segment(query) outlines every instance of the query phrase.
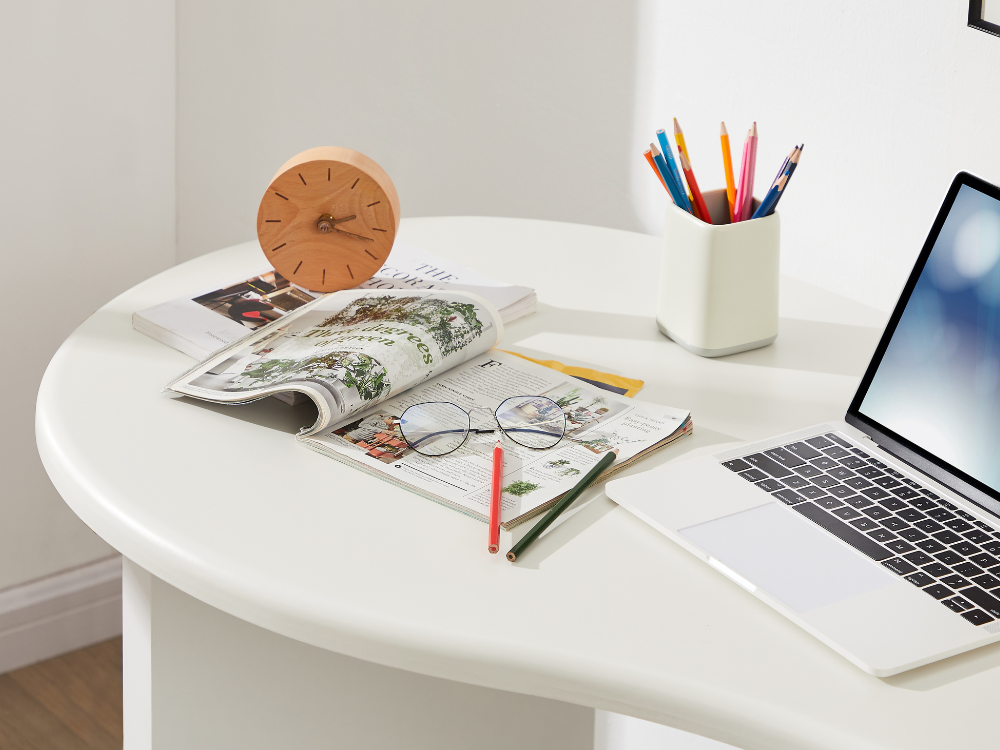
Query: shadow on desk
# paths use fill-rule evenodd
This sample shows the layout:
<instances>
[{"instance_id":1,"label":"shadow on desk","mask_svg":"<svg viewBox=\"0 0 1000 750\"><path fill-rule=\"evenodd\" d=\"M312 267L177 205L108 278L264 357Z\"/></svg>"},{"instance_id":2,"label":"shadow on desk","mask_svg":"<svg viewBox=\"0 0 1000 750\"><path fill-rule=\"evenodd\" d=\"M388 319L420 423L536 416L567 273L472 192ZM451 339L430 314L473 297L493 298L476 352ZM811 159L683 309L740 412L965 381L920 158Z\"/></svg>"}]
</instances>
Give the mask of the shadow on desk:
<instances>
[{"instance_id":1,"label":"shadow on desk","mask_svg":"<svg viewBox=\"0 0 1000 750\"><path fill-rule=\"evenodd\" d=\"M892 687L916 691L931 691L987 671L1000 667L1000 643L995 643L890 677L880 679L886 684Z\"/></svg>"}]
</instances>

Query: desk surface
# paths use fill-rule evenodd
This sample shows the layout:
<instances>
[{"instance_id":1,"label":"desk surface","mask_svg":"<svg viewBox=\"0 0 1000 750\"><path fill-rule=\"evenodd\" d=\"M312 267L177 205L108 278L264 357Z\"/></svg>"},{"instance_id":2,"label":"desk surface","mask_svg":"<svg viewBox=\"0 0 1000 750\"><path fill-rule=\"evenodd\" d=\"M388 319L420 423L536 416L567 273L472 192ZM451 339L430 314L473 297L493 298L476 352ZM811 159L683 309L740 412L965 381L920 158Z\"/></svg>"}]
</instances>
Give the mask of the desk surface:
<instances>
[{"instance_id":1,"label":"desk surface","mask_svg":"<svg viewBox=\"0 0 1000 750\"><path fill-rule=\"evenodd\" d=\"M837 748L994 747L992 697L1000 692L1000 643L886 680L868 676L732 583L614 504L595 487L516 564L485 553L483 524L295 445L292 434L310 419L308 408L269 402L231 408L172 399L159 392L168 380L191 365L190 359L132 330L130 314L153 304L248 275L264 264L254 242L195 259L138 285L94 314L63 344L47 370L38 398L37 437L41 456L57 488L78 515L125 556L177 588L244 620L322 648L419 673L602 708L665 723L744 747ZM540 301L539 313L509 325L503 347L645 379L639 398L692 409L696 435L629 471L648 469L699 447L736 440L752 440L842 416L885 320L880 312L788 278L782 280L780 337L771 347L714 360L696 357L658 334L654 320L659 241L654 237L601 228L528 220L462 217L403 220L400 239L508 281L535 285Z\"/></svg>"}]
</instances>

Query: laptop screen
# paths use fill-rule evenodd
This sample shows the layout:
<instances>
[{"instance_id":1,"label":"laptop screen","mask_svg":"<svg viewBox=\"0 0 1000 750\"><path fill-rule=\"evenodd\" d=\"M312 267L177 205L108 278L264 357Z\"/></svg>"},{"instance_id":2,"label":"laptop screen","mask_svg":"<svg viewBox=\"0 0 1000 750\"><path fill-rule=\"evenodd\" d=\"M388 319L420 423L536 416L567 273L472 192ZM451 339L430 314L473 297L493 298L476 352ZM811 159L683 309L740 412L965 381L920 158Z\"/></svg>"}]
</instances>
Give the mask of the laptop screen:
<instances>
[{"instance_id":1,"label":"laptop screen","mask_svg":"<svg viewBox=\"0 0 1000 750\"><path fill-rule=\"evenodd\" d=\"M1000 516L1000 276L1000 190L963 172L955 179L849 411L847 421L870 433L873 427L875 442Z\"/></svg>"}]
</instances>

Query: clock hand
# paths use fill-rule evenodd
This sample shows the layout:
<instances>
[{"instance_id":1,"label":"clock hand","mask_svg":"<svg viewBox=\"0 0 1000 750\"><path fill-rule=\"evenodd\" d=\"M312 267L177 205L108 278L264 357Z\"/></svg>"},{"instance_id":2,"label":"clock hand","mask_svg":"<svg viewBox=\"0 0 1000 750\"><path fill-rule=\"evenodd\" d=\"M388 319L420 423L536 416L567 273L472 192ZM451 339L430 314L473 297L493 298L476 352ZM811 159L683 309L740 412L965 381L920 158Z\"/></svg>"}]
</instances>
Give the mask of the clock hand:
<instances>
[{"instance_id":1,"label":"clock hand","mask_svg":"<svg viewBox=\"0 0 1000 750\"><path fill-rule=\"evenodd\" d=\"M366 241L370 242L374 242L374 239L339 229L336 227L332 227L333 231L341 233Z\"/></svg>"},{"instance_id":2,"label":"clock hand","mask_svg":"<svg viewBox=\"0 0 1000 750\"><path fill-rule=\"evenodd\" d=\"M356 215L347 216L336 220L330 213L324 213L319 218L317 225L318 230L324 233L329 233L334 227L337 224L349 221L355 219Z\"/></svg>"}]
</instances>

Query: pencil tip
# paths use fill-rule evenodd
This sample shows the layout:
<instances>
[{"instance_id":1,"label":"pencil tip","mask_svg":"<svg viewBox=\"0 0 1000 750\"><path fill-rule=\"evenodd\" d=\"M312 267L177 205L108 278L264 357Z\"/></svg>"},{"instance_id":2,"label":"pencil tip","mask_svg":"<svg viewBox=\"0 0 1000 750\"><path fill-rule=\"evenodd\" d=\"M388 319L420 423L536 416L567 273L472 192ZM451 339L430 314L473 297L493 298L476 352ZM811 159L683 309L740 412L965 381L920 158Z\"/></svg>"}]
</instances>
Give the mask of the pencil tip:
<instances>
[{"instance_id":1,"label":"pencil tip","mask_svg":"<svg viewBox=\"0 0 1000 750\"><path fill-rule=\"evenodd\" d=\"M728 135L728 132L725 125L724 121L722 121L720 127L720 135Z\"/></svg>"},{"instance_id":2,"label":"pencil tip","mask_svg":"<svg viewBox=\"0 0 1000 750\"><path fill-rule=\"evenodd\" d=\"M654 157L660 155L660 153L656 145L651 143L650 146L650 150Z\"/></svg>"},{"instance_id":3,"label":"pencil tip","mask_svg":"<svg viewBox=\"0 0 1000 750\"><path fill-rule=\"evenodd\" d=\"M755 137L758 135L757 130L757 124L758 123L754 122L752 128L751 134Z\"/></svg>"},{"instance_id":4,"label":"pencil tip","mask_svg":"<svg viewBox=\"0 0 1000 750\"><path fill-rule=\"evenodd\" d=\"M674 119L673 117L674 130L675 134L680 133L681 129L678 122L676 116Z\"/></svg>"}]
</instances>

